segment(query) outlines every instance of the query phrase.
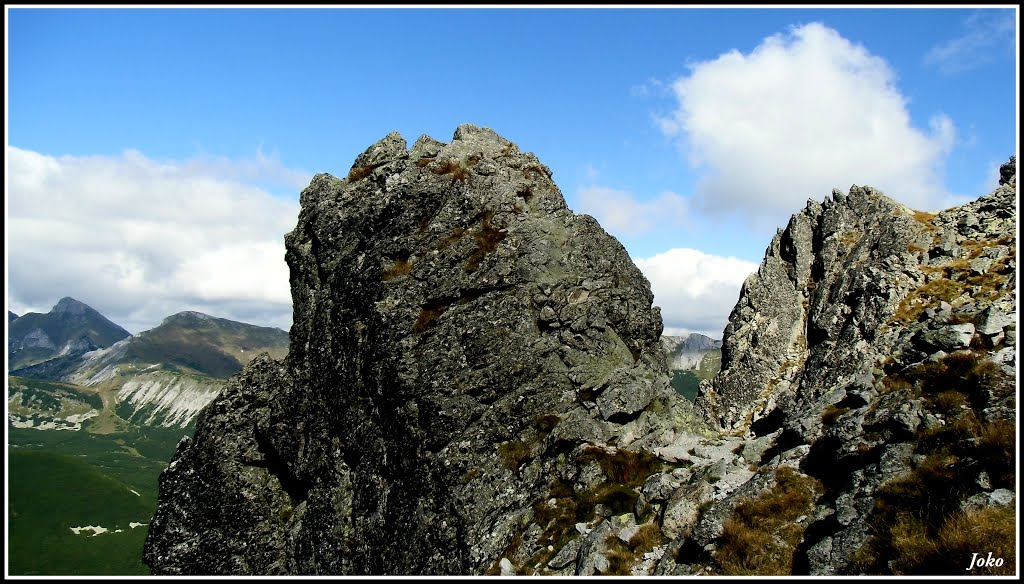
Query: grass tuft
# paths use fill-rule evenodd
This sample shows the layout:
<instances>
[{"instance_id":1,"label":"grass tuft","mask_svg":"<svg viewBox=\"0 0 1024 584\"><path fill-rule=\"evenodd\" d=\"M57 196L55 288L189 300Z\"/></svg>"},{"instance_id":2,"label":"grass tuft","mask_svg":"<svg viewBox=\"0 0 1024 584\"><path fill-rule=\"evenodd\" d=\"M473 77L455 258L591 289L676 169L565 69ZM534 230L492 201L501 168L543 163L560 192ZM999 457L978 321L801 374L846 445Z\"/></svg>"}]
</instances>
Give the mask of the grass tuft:
<instances>
[{"instance_id":1,"label":"grass tuft","mask_svg":"<svg viewBox=\"0 0 1024 584\"><path fill-rule=\"evenodd\" d=\"M630 486L638 486L648 477L664 468L664 463L650 452L644 451L637 452L621 449L614 449L610 451L600 447L587 446L577 460L580 463L585 463L591 460L597 460L609 481Z\"/></svg>"},{"instance_id":2,"label":"grass tuft","mask_svg":"<svg viewBox=\"0 0 1024 584\"><path fill-rule=\"evenodd\" d=\"M531 446L526 442L518 439L502 443L498 448L499 455L505 467L514 472L526 461L531 458Z\"/></svg>"},{"instance_id":3,"label":"grass tuft","mask_svg":"<svg viewBox=\"0 0 1024 584\"><path fill-rule=\"evenodd\" d=\"M387 268L384 271L382 275L382 280L387 281L401 276L408 275L411 271L412 265L408 260L402 259L398 259Z\"/></svg>"},{"instance_id":4,"label":"grass tuft","mask_svg":"<svg viewBox=\"0 0 1024 584\"><path fill-rule=\"evenodd\" d=\"M490 211L486 211L483 216L480 229L474 236L477 245L467 260L466 267L466 272L472 272L476 270L482 262L485 257L496 250L499 243L504 240L507 235L506 231L498 228L492 222L494 214Z\"/></svg>"},{"instance_id":5,"label":"grass tuft","mask_svg":"<svg viewBox=\"0 0 1024 584\"><path fill-rule=\"evenodd\" d=\"M788 575L792 573L793 555L803 536L804 527L795 523L797 518L808 513L812 508L821 486L817 480L803 475L786 465L776 469L774 488L751 500L740 503L723 525L723 532L718 541L718 547L713 554L722 575Z\"/></svg>"},{"instance_id":6,"label":"grass tuft","mask_svg":"<svg viewBox=\"0 0 1024 584\"><path fill-rule=\"evenodd\" d=\"M448 159L433 171L437 174L444 175L450 175L453 183L456 182L464 182L470 177L470 170L465 167L459 160Z\"/></svg>"}]
</instances>

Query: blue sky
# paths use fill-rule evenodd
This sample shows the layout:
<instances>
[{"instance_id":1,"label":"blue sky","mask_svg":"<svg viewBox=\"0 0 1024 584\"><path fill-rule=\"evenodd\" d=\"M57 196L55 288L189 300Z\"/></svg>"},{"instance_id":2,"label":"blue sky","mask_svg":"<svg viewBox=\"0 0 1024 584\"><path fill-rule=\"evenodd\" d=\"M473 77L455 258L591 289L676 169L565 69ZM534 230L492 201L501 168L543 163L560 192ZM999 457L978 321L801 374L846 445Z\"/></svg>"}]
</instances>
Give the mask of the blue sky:
<instances>
[{"instance_id":1,"label":"blue sky","mask_svg":"<svg viewBox=\"0 0 1024 584\"><path fill-rule=\"evenodd\" d=\"M134 333L153 326L170 313L191 309L263 325L289 327L290 313L282 237L295 224L298 192L317 171L345 176L356 154L396 129L410 142L425 133L446 142L461 122L490 127L547 163L572 210L593 214L622 243L649 277L669 332L699 331L719 337L742 280L759 263L771 237L808 198L822 200L834 188L867 183L912 207L934 209L973 199L995 187L998 166L1017 150L1017 9L619 9L7 9L7 217L8 305L14 312L45 311L65 294L85 301Z\"/></svg>"}]
</instances>

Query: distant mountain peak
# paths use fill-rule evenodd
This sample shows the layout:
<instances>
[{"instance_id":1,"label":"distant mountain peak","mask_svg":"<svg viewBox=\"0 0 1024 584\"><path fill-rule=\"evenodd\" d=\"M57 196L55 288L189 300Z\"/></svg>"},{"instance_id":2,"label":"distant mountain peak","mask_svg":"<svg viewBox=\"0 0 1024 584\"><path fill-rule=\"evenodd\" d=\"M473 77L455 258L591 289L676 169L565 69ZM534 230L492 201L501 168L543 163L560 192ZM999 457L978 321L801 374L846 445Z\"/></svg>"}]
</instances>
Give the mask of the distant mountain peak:
<instances>
[{"instance_id":1,"label":"distant mountain peak","mask_svg":"<svg viewBox=\"0 0 1024 584\"><path fill-rule=\"evenodd\" d=\"M217 318L197 311L182 311L167 317L163 321L163 323L178 321L185 321L198 320L202 321L215 319Z\"/></svg>"},{"instance_id":2,"label":"distant mountain peak","mask_svg":"<svg viewBox=\"0 0 1024 584\"><path fill-rule=\"evenodd\" d=\"M12 320L9 312L8 342L9 372L54 360L45 367L55 367L59 369L83 353L108 346L130 336L130 333L89 306L71 297L62 297L47 314L29 313Z\"/></svg>"},{"instance_id":3,"label":"distant mountain peak","mask_svg":"<svg viewBox=\"0 0 1024 584\"><path fill-rule=\"evenodd\" d=\"M62 297L53 308L51 312L75 315L83 315L90 311L95 311L89 306L71 297Z\"/></svg>"}]
</instances>

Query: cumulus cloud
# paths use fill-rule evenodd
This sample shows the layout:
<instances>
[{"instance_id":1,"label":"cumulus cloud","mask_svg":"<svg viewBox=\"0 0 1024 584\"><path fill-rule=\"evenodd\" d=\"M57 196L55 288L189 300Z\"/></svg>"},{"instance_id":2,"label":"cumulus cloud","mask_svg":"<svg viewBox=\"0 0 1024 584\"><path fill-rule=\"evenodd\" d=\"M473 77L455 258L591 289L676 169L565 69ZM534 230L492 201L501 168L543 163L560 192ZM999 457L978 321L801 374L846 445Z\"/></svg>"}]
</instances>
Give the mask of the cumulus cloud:
<instances>
[{"instance_id":1,"label":"cumulus cloud","mask_svg":"<svg viewBox=\"0 0 1024 584\"><path fill-rule=\"evenodd\" d=\"M134 334L157 325L163 317L184 310L195 310L230 319L288 329L291 318L291 300L282 236L294 227L299 210L295 199L278 198L251 183L281 184L296 192L294 185L307 184L310 176L286 169L275 158L259 154L254 162L207 158L179 163L155 161L134 150L115 156L56 157L7 146L8 214L8 307L16 313L48 311L60 297L71 296L90 305Z\"/></svg>"},{"instance_id":2,"label":"cumulus cloud","mask_svg":"<svg viewBox=\"0 0 1024 584\"><path fill-rule=\"evenodd\" d=\"M822 24L814 23L791 28L788 33L768 37L748 55L735 50L710 61L693 64L690 73L672 84L678 107L669 115L657 120L663 133L679 138L691 165L700 170L693 207L710 213L740 212L758 226L780 226L809 199L822 200L835 186L845 191L852 184L869 185L914 208L930 209L947 200L940 169L954 142L955 131L951 119L940 113L932 118L927 132L914 128L903 97L895 85L895 74L886 62Z\"/></svg>"},{"instance_id":3,"label":"cumulus cloud","mask_svg":"<svg viewBox=\"0 0 1024 584\"><path fill-rule=\"evenodd\" d=\"M576 193L574 210L591 215L599 221L604 228L613 233L624 235L636 235L649 233L657 227L664 225L678 225L687 221L688 213L688 203L686 199L672 192L663 192L657 198L647 201L639 201L631 192L602 186L590 186L579 189Z\"/></svg>"},{"instance_id":4,"label":"cumulus cloud","mask_svg":"<svg viewBox=\"0 0 1024 584\"><path fill-rule=\"evenodd\" d=\"M972 13L965 22L966 31L961 35L931 48L924 57L925 64L935 68L941 73L951 75L967 71L991 62L1002 52L1007 55L1012 55L1015 47L1015 38L1016 24L1013 10L998 10Z\"/></svg>"},{"instance_id":5,"label":"cumulus cloud","mask_svg":"<svg viewBox=\"0 0 1024 584\"><path fill-rule=\"evenodd\" d=\"M731 311L738 299L741 286L745 279L758 268L756 263L736 258L711 255L695 249L675 248L648 258L638 259L634 261L651 283L655 304L661 307L666 335L684 335L694 331L720 340Z\"/></svg>"}]
</instances>

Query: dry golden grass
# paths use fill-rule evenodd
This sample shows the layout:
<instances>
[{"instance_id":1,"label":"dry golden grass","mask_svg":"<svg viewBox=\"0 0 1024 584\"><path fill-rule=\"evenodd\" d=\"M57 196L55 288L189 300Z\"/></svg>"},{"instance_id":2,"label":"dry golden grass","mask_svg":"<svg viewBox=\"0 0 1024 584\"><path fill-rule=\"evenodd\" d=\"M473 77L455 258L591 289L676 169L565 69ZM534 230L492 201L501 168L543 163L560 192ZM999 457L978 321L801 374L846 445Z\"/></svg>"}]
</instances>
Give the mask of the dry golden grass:
<instances>
[{"instance_id":1,"label":"dry golden grass","mask_svg":"<svg viewBox=\"0 0 1024 584\"><path fill-rule=\"evenodd\" d=\"M545 435L551 432L554 428L562 419L556 414L544 414L536 417L533 424L540 434L545 434Z\"/></svg>"},{"instance_id":2,"label":"dry golden grass","mask_svg":"<svg viewBox=\"0 0 1024 584\"><path fill-rule=\"evenodd\" d=\"M531 448L529 444L519 439L505 442L498 446L498 450L499 456L504 464L509 470L516 471L527 460L531 457Z\"/></svg>"},{"instance_id":3,"label":"dry golden grass","mask_svg":"<svg viewBox=\"0 0 1024 584\"><path fill-rule=\"evenodd\" d=\"M591 446L585 449L576 462L583 463L596 459L610 482L633 486L639 485L648 477L663 468L664 463L650 452L645 451L635 452L622 449L615 449L609 452L603 448Z\"/></svg>"},{"instance_id":4,"label":"dry golden grass","mask_svg":"<svg viewBox=\"0 0 1024 584\"><path fill-rule=\"evenodd\" d=\"M969 401L966 395L956 390L946 390L935 395L931 402L935 410L945 415L953 415L958 413L965 407L969 407Z\"/></svg>"},{"instance_id":5,"label":"dry golden grass","mask_svg":"<svg viewBox=\"0 0 1024 584\"><path fill-rule=\"evenodd\" d=\"M852 573L914 575L938 574L963 575L974 552L986 556L989 550L1002 550L1005 566L1012 566L1016 527L1012 509L989 508L963 511L963 501L979 490L975 480L983 469L994 488L1016 489L1016 429L1013 420L986 420L982 413L996 398L1012 408L1016 389L1013 379L978 351L960 351L902 374L888 376L886 385L906 385L913 388L912 397L922 399L927 410L943 416L946 423L919 429L916 434L917 453L925 455L923 461L908 474L883 484L875 493L875 507L869 519L874 535L854 554L849 569Z\"/></svg>"},{"instance_id":6,"label":"dry golden grass","mask_svg":"<svg viewBox=\"0 0 1024 584\"><path fill-rule=\"evenodd\" d=\"M434 301L426 303L421 309L421 313L413 327L413 332L418 334L424 332L430 328L433 324L447 309L451 304L451 302L443 301Z\"/></svg>"},{"instance_id":7,"label":"dry golden grass","mask_svg":"<svg viewBox=\"0 0 1024 584\"><path fill-rule=\"evenodd\" d=\"M464 182L470 177L470 170L465 167L460 161L448 159L433 171L437 174L444 175L450 175L453 183L456 182Z\"/></svg>"},{"instance_id":8,"label":"dry golden grass","mask_svg":"<svg viewBox=\"0 0 1024 584\"><path fill-rule=\"evenodd\" d=\"M933 226L933 221L936 216L936 214L923 211L914 211L913 214L914 219L923 224L927 226Z\"/></svg>"},{"instance_id":9,"label":"dry golden grass","mask_svg":"<svg viewBox=\"0 0 1024 584\"><path fill-rule=\"evenodd\" d=\"M382 165L383 163L351 168L347 176L348 182L356 182L371 175L375 169Z\"/></svg>"},{"instance_id":10,"label":"dry golden grass","mask_svg":"<svg viewBox=\"0 0 1024 584\"><path fill-rule=\"evenodd\" d=\"M651 551L657 546L664 542L665 538L656 522L650 522L641 526L637 532L629 539L628 546L639 555Z\"/></svg>"},{"instance_id":11,"label":"dry golden grass","mask_svg":"<svg viewBox=\"0 0 1024 584\"><path fill-rule=\"evenodd\" d=\"M1014 575L1016 540L1016 520L1013 506L987 507L962 511L954 515L939 531L938 556L949 558L954 564L953 568L957 568L956 559L961 565L970 560L975 552L984 557L989 552L1003 560L1002 567L976 568L973 571L982 575Z\"/></svg>"},{"instance_id":12,"label":"dry golden grass","mask_svg":"<svg viewBox=\"0 0 1024 584\"><path fill-rule=\"evenodd\" d=\"M838 407L833 404L829 404L823 411L821 418L822 424L826 426L832 425L838 417L850 410L850 408L844 407Z\"/></svg>"},{"instance_id":13,"label":"dry golden grass","mask_svg":"<svg viewBox=\"0 0 1024 584\"><path fill-rule=\"evenodd\" d=\"M480 230L473 234L477 245L466 261L466 271L471 272L476 270L482 262L484 257L496 250L499 243L505 239L507 232L497 227L492 223L494 214L490 211L485 211L481 224Z\"/></svg>"},{"instance_id":14,"label":"dry golden grass","mask_svg":"<svg viewBox=\"0 0 1024 584\"><path fill-rule=\"evenodd\" d=\"M822 487L817 480L803 475L787 466L776 469L775 487L753 499L737 505L733 513L723 524L723 532L718 541L718 547L713 554L720 573L726 575L787 575L792 573L793 555L803 536L803 526L796 524L795 520L809 511Z\"/></svg>"},{"instance_id":15,"label":"dry golden grass","mask_svg":"<svg viewBox=\"0 0 1024 584\"><path fill-rule=\"evenodd\" d=\"M846 231L848 232L843 232L840 238L840 241L843 246L848 248L854 246L860 239L862 235L860 232L854 231Z\"/></svg>"},{"instance_id":16,"label":"dry golden grass","mask_svg":"<svg viewBox=\"0 0 1024 584\"><path fill-rule=\"evenodd\" d=\"M382 275L382 280L387 281L404 275L408 275L411 271L412 265L408 260L399 259L394 262L386 269L384 271Z\"/></svg>"},{"instance_id":17,"label":"dry golden grass","mask_svg":"<svg viewBox=\"0 0 1024 584\"><path fill-rule=\"evenodd\" d=\"M605 543L609 551L606 556L609 562L609 569L606 575L631 575L631 569L642 555L661 543L665 540L656 522L650 522L641 526L636 534L627 543L623 543L614 533L607 536Z\"/></svg>"}]
</instances>

